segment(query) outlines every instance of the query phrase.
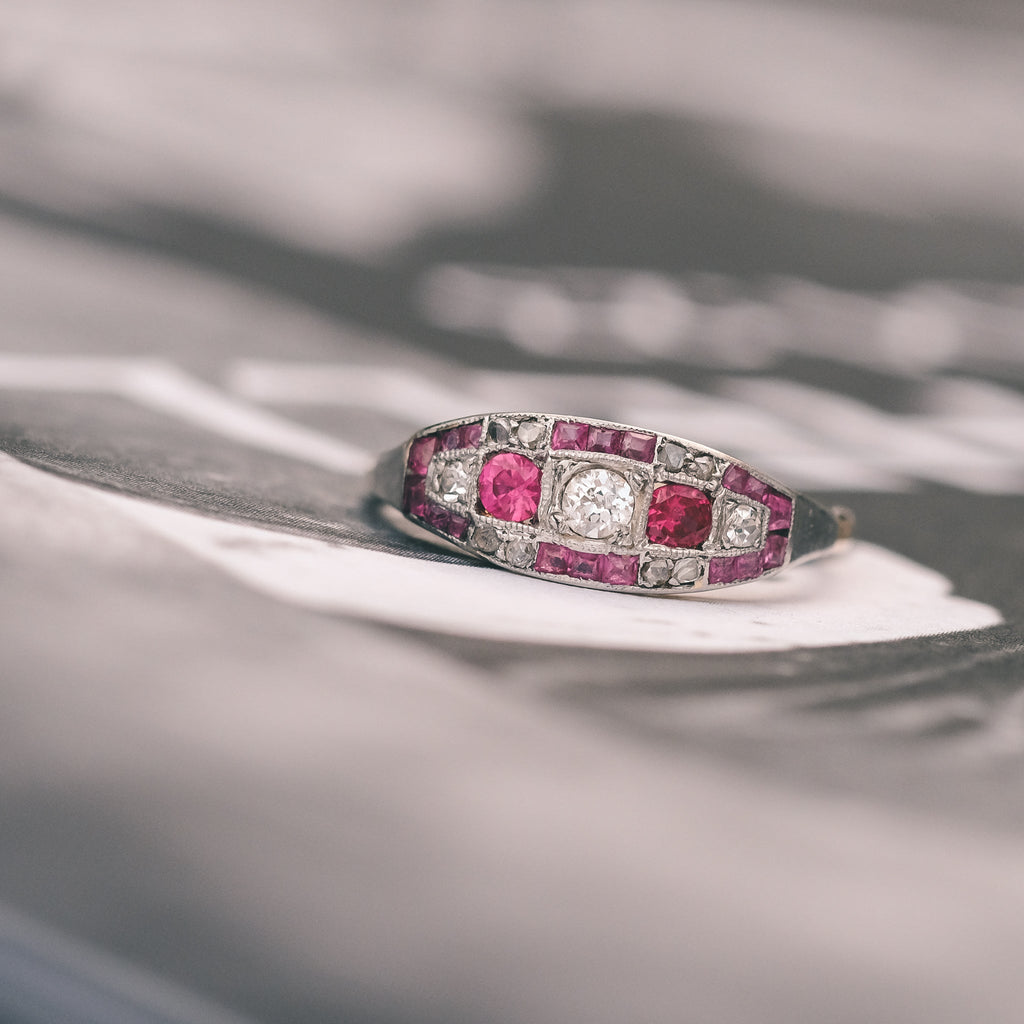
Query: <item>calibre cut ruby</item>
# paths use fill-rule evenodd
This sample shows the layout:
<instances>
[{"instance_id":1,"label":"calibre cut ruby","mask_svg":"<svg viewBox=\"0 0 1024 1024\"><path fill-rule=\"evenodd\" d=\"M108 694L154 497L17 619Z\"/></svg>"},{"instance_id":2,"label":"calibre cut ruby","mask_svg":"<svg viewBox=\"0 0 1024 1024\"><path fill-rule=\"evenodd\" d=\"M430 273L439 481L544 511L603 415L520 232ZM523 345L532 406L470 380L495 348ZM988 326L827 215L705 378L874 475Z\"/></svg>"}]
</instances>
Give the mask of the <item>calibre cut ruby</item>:
<instances>
[{"instance_id":1,"label":"calibre cut ruby","mask_svg":"<svg viewBox=\"0 0 1024 1024\"><path fill-rule=\"evenodd\" d=\"M406 511L413 515L420 517L425 515L428 504L426 497L425 477L409 474L405 480L403 506Z\"/></svg>"},{"instance_id":2,"label":"calibre cut ruby","mask_svg":"<svg viewBox=\"0 0 1024 1024\"><path fill-rule=\"evenodd\" d=\"M710 559L708 574L708 583L713 584L729 583L754 579L763 573L762 556L761 552L754 551L739 556L714 558Z\"/></svg>"},{"instance_id":3,"label":"calibre cut ruby","mask_svg":"<svg viewBox=\"0 0 1024 1024\"><path fill-rule=\"evenodd\" d=\"M698 489L682 484L667 484L657 488L654 492L648 516L647 537L652 543L675 547L695 548L707 540L712 528L712 505L706 494Z\"/></svg>"},{"instance_id":4,"label":"calibre cut ruby","mask_svg":"<svg viewBox=\"0 0 1024 1024\"><path fill-rule=\"evenodd\" d=\"M567 574L572 577L583 580L598 580L601 567L601 556L597 553L569 551Z\"/></svg>"},{"instance_id":5,"label":"calibre cut ruby","mask_svg":"<svg viewBox=\"0 0 1024 1024\"><path fill-rule=\"evenodd\" d=\"M767 538L761 556L762 567L766 570L780 567L784 562L788 538L782 534L770 534Z\"/></svg>"},{"instance_id":6,"label":"calibre cut ruby","mask_svg":"<svg viewBox=\"0 0 1024 1024\"><path fill-rule=\"evenodd\" d=\"M744 495L762 503L766 502L769 489L765 483L737 465L730 465L723 475L721 484L727 489Z\"/></svg>"},{"instance_id":7,"label":"calibre cut ruby","mask_svg":"<svg viewBox=\"0 0 1024 1024\"><path fill-rule=\"evenodd\" d=\"M465 539L469 525L469 521L466 517L454 512L449 512L448 522L446 532L455 539L461 540Z\"/></svg>"},{"instance_id":8,"label":"calibre cut ruby","mask_svg":"<svg viewBox=\"0 0 1024 1024\"><path fill-rule=\"evenodd\" d=\"M618 585L636 585L637 581L639 565L639 556L627 556L612 554L607 554L601 557L598 578L601 582Z\"/></svg>"},{"instance_id":9,"label":"calibre cut ruby","mask_svg":"<svg viewBox=\"0 0 1024 1024\"><path fill-rule=\"evenodd\" d=\"M439 450L447 451L459 449L461 446L461 440L462 428L458 427L454 427L442 432L438 436L438 446Z\"/></svg>"},{"instance_id":10,"label":"calibre cut ruby","mask_svg":"<svg viewBox=\"0 0 1024 1024\"><path fill-rule=\"evenodd\" d=\"M611 428L590 426L587 441L587 449L592 452L612 454L618 454L621 446L622 432Z\"/></svg>"},{"instance_id":11,"label":"calibre cut ruby","mask_svg":"<svg viewBox=\"0 0 1024 1024\"><path fill-rule=\"evenodd\" d=\"M560 545L549 543L539 543L534 567L535 571L555 575L567 575L569 568L570 557L574 553Z\"/></svg>"},{"instance_id":12,"label":"calibre cut ruby","mask_svg":"<svg viewBox=\"0 0 1024 1024\"><path fill-rule=\"evenodd\" d=\"M408 470L410 474L421 476L426 474L431 459L437 447L437 437L432 435L418 438L411 443L408 459Z\"/></svg>"},{"instance_id":13,"label":"calibre cut ruby","mask_svg":"<svg viewBox=\"0 0 1024 1024\"><path fill-rule=\"evenodd\" d=\"M482 422L467 424L460 428L459 443L459 447L465 449L470 449L477 448L481 442L483 429Z\"/></svg>"},{"instance_id":14,"label":"calibre cut ruby","mask_svg":"<svg viewBox=\"0 0 1024 1024\"><path fill-rule=\"evenodd\" d=\"M541 470L532 460L518 453L506 452L494 455L484 464L479 477L479 491L481 507L489 514L501 520L513 522L527 522L536 516L541 490Z\"/></svg>"},{"instance_id":15,"label":"calibre cut ruby","mask_svg":"<svg viewBox=\"0 0 1024 1024\"><path fill-rule=\"evenodd\" d=\"M766 503L770 511L768 530L789 530L792 520L792 500L775 490L770 488L766 498Z\"/></svg>"},{"instance_id":16,"label":"calibre cut ruby","mask_svg":"<svg viewBox=\"0 0 1024 1024\"><path fill-rule=\"evenodd\" d=\"M551 443L551 449L568 450L586 450L590 428L588 424L568 421L559 421L554 424Z\"/></svg>"},{"instance_id":17,"label":"calibre cut ruby","mask_svg":"<svg viewBox=\"0 0 1024 1024\"><path fill-rule=\"evenodd\" d=\"M468 519L461 515L434 503L427 503L423 515L427 522L436 530L447 535L460 540L464 539L468 529Z\"/></svg>"},{"instance_id":18,"label":"calibre cut ruby","mask_svg":"<svg viewBox=\"0 0 1024 1024\"><path fill-rule=\"evenodd\" d=\"M654 459L657 437L653 435L636 431L623 431L620 447L620 454L628 458L649 463Z\"/></svg>"}]
</instances>

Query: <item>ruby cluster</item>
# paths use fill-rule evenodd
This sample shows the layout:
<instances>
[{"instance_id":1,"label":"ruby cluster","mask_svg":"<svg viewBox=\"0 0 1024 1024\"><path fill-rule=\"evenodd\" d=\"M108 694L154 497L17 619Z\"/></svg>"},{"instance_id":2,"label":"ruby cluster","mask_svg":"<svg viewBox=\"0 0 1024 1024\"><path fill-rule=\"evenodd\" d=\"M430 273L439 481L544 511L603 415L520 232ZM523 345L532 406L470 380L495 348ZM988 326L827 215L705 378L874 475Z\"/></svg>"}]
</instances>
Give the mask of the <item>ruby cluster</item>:
<instances>
[{"instance_id":1,"label":"ruby cluster","mask_svg":"<svg viewBox=\"0 0 1024 1024\"><path fill-rule=\"evenodd\" d=\"M642 462L652 463L655 455L657 439L655 435L633 430L605 427L574 421L557 421L552 431L551 449L582 451L616 455Z\"/></svg>"},{"instance_id":2,"label":"ruby cluster","mask_svg":"<svg viewBox=\"0 0 1024 1024\"><path fill-rule=\"evenodd\" d=\"M555 543L540 543L534 566L535 571L546 574L567 576L575 579L599 582L616 585L636 586L639 566L639 557L611 553L605 554L578 551Z\"/></svg>"},{"instance_id":3,"label":"ruby cluster","mask_svg":"<svg viewBox=\"0 0 1024 1024\"><path fill-rule=\"evenodd\" d=\"M760 550L733 556L711 558L708 569L708 583L723 584L755 579L767 570L780 567L784 562L792 520L792 500L736 464L729 466L722 478L723 487L766 506L769 510L768 533L764 546Z\"/></svg>"},{"instance_id":4,"label":"ruby cluster","mask_svg":"<svg viewBox=\"0 0 1024 1024\"><path fill-rule=\"evenodd\" d=\"M478 421L416 438L411 444L407 460L403 500L403 508L409 514L424 521L434 529L457 540L463 540L468 532L469 520L464 516L430 500L426 493L426 479L431 460L437 452L479 448L483 434L482 421Z\"/></svg>"}]
</instances>

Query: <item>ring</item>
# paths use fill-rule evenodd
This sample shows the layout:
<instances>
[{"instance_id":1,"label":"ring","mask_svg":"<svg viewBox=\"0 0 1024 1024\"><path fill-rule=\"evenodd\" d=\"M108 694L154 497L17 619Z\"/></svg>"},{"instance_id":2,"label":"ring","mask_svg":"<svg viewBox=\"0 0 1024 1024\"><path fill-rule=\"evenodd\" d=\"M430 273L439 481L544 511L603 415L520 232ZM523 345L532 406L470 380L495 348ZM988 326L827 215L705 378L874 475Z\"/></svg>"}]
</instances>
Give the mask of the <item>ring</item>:
<instances>
[{"instance_id":1,"label":"ring","mask_svg":"<svg viewBox=\"0 0 1024 1024\"><path fill-rule=\"evenodd\" d=\"M405 518L467 553L514 572L566 584L636 593L708 590L745 583L777 573L789 565L829 551L852 534L853 514L842 508L828 509L737 459L693 441L602 420L534 413L493 413L450 421L426 428L380 458L371 480L376 497L400 510Z\"/></svg>"}]
</instances>

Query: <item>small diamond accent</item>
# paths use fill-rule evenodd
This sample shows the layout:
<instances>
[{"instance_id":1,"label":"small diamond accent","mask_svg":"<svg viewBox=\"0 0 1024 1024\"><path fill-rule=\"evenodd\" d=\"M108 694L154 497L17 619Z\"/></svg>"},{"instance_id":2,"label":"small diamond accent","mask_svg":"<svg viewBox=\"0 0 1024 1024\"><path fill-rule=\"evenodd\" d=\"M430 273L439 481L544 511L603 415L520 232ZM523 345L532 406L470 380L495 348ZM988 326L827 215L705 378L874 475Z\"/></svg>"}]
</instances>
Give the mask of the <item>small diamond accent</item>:
<instances>
[{"instance_id":1,"label":"small diamond accent","mask_svg":"<svg viewBox=\"0 0 1024 1024\"><path fill-rule=\"evenodd\" d=\"M684 584L693 582L699 578L701 574L701 560L691 557L687 557L681 559L676 562L672 575L671 583L674 585Z\"/></svg>"},{"instance_id":2,"label":"small diamond accent","mask_svg":"<svg viewBox=\"0 0 1024 1024\"><path fill-rule=\"evenodd\" d=\"M511 431L511 425L508 419L502 418L494 418L489 421L487 432L488 441L499 444L504 444L508 441Z\"/></svg>"},{"instance_id":3,"label":"small diamond accent","mask_svg":"<svg viewBox=\"0 0 1024 1024\"><path fill-rule=\"evenodd\" d=\"M491 554L495 553L501 545L501 539L497 532L491 527L486 525L481 525L476 528L473 535L473 543L476 548L484 553Z\"/></svg>"},{"instance_id":4,"label":"small diamond accent","mask_svg":"<svg viewBox=\"0 0 1024 1024\"><path fill-rule=\"evenodd\" d=\"M677 472L682 471L689 455L688 450L674 443L665 443L661 451L661 461L670 471Z\"/></svg>"},{"instance_id":5,"label":"small diamond accent","mask_svg":"<svg viewBox=\"0 0 1024 1024\"><path fill-rule=\"evenodd\" d=\"M513 566L523 568L533 565L536 555L536 545L528 541L520 539L516 539L507 542L504 546L503 551L504 560Z\"/></svg>"},{"instance_id":6,"label":"small diamond accent","mask_svg":"<svg viewBox=\"0 0 1024 1024\"><path fill-rule=\"evenodd\" d=\"M517 437L520 443L529 448L533 448L537 446L543 437L545 428L543 422L536 420L525 420L519 423L516 433Z\"/></svg>"},{"instance_id":7,"label":"small diamond accent","mask_svg":"<svg viewBox=\"0 0 1024 1024\"><path fill-rule=\"evenodd\" d=\"M752 505L741 503L730 502L727 506L724 527L724 540L727 546L737 548L751 547L758 542L760 530L760 517L757 511Z\"/></svg>"},{"instance_id":8,"label":"small diamond accent","mask_svg":"<svg viewBox=\"0 0 1024 1024\"><path fill-rule=\"evenodd\" d=\"M561 508L564 515L564 528L580 536L594 539L611 537L631 522L634 513L635 499L631 486L623 476L611 470L595 467L580 471L570 478L562 494Z\"/></svg>"},{"instance_id":9,"label":"small diamond accent","mask_svg":"<svg viewBox=\"0 0 1024 1024\"><path fill-rule=\"evenodd\" d=\"M704 481L710 480L715 474L716 468L716 463L713 457L706 455L695 455L686 460L684 467L684 471L689 475L697 479Z\"/></svg>"},{"instance_id":10,"label":"small diamond accent","mask_svg":"<svg viewBox=\"0 0 1024 1024\"><path fill-rule=\"evenodd\" d=\"M641 570L641 580L644 584L652 586L659 586L667 584L672 575L673 567L673 562L665 557L648 561Z\"/></svg>"}]
</instances>

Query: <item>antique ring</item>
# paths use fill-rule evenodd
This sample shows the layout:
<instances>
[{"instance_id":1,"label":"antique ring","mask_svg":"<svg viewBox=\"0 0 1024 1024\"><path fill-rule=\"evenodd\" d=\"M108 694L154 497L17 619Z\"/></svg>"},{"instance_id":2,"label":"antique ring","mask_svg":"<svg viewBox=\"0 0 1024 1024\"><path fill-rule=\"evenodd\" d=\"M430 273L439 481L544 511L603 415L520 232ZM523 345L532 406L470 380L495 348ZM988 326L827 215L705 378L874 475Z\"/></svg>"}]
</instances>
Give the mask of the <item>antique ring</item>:
<instances>
[{"instance_id":1,"label":"antique ring","mask_svg":"<svg viewBox=\"0 0 1024 1024\"><path fill-rule=\"evenodd\" d=\"M601 420L533 413L495 413L459 419L428 427L381 457L372 476L376 497L398 508L407 519L465 552L517 573L580 586L639 593L701 591L744 583L776 573L788 565L828 551L852 534L853 514L842 508L827 509L736 459L693 441Z\"/></svg>"}]
</instances>

